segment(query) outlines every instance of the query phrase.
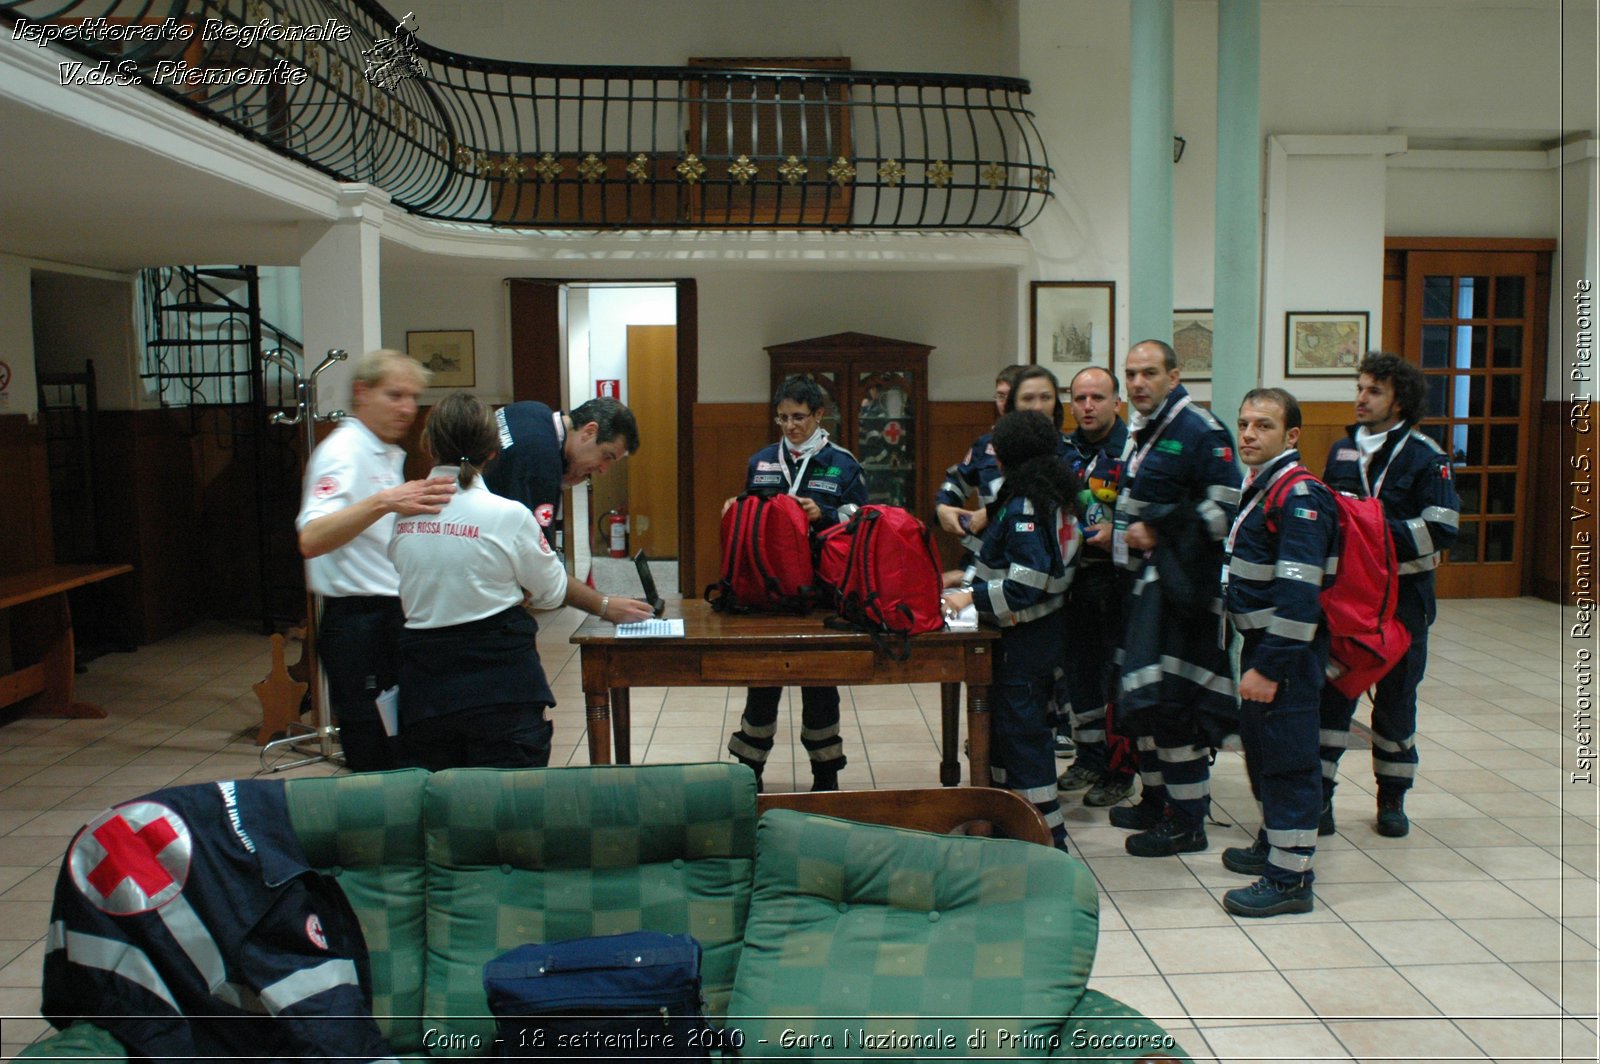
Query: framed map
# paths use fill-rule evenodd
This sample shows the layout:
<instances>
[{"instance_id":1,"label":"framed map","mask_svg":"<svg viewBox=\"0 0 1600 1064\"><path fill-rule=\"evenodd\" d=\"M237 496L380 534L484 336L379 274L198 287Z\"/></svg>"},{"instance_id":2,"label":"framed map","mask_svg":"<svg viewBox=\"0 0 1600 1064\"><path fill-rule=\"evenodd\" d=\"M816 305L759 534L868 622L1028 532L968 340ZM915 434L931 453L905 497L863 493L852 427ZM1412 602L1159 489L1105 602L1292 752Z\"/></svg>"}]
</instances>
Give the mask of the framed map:
<instances>
[{"instance_id":1,"label":"framed map","mask_svg":"<svg viewBox=\"0 0 1600 1064\"><path fill-rule=\"evenodd\" d=\"M1346 312L1287 312L1286 317L1286 377L1353 377L1366 352L1369 315L1367 311Z\"/></svg>"},{"instance_id":2,"label":"framed map","mask_svg":"<svg viewBox=\"0 0 1600 1064\"><path fill-rule=\"evenodd\" d=\"M1212 354L1214 323L1213 309L1174 310L1172 346L1178 357L1180 376L1184 382L1210 381L1212 373Z\"/></svg>"}]
</instances>

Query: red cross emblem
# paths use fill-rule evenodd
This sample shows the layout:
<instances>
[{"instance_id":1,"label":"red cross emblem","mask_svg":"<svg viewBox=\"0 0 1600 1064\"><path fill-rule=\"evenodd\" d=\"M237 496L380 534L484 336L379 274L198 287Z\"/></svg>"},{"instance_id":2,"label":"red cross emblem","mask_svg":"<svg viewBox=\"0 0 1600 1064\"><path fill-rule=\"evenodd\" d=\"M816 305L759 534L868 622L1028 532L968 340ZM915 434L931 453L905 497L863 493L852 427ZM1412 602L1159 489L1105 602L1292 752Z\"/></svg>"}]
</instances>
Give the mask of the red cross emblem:
<instances>
[{"instance_id":1,"label":"red cross emblem","mask_svg":"<svg viewBox=\"0 0 1600 1064\"><path fill-rule=\"evenodd\" d=\"M897 421L891 421L886 425L882 431L883 438L891 445L897 445L904 434L901 424Z\"/></svg>"},{"instance_id":2,"label":"red cross emblem","mask_svg":"<svg viewBox=\"0 0 1600 1064\"><path fill-rule=\"evenodd\" d=\"M132 802L108 811L87 826L74 841L69 856L71 874L77 888L101 910L117 915L130 915L155 909L180 894L188 874L192 853L192 839L186 824L170 809L155 802Z\"/></svg>"}]
</instances>

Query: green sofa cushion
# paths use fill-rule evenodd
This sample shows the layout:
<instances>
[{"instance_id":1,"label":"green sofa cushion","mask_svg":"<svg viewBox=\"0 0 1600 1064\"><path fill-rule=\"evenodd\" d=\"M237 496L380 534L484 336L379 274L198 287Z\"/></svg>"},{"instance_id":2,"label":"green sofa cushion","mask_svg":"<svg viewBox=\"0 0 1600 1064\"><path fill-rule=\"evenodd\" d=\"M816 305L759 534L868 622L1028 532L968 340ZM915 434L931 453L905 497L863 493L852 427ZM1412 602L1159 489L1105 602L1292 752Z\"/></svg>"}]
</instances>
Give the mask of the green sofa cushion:
<instances>
[{"instance_id":1,"label":"green sofa cushion","mask_svg":"<svg viewBox=\"0 0 1600 1064\"><path fill-rule=\"evenodd\" d=\"M311 866L335 877L360 921L371 959L375 1014L380 1028L398 1052L413 1052L422 1049L423 962L425 943L425 880L422 805L429 774L420 768L398 771L288 780L285 791L290 818Z\"/></svg>"},{"instance_id":2,"label":"green sofa cushion","mask_svg":"<svg viewBox=\"0 0 1600 1064\"><path fill-rule=\"evenodd\" d=\"M428 948L423 1027L439 1031L431 1048L435 1055L475 1055L490 1049L494 1026L482 986L482 965L517 945L644 929L693 934L704 948L703 978L708 1006L716 1015L726 1010L749 902L755 839L755 780L750 770L732 763L521 770L457 769L434 775L425 798L428 888Z\"/></svg>"},{"instance_id":3,"label":"green sofa cushion","mask_svg":"<svg viewBox=\"0 0 1600 1064\"><path fill-rule=\"evenodd\" d=\"M1098 932L1098 897L1092 877L1077 861L1048 847L1013 841L936 835L862 824L785 810L771 810L760 818L754 892L729 1013L729 1024L745 1032L744 1057L1048 1057L1089 978ZM889 1045L862 1045L862 1034L894 1039Z\"/></svg>"}]
</instances>

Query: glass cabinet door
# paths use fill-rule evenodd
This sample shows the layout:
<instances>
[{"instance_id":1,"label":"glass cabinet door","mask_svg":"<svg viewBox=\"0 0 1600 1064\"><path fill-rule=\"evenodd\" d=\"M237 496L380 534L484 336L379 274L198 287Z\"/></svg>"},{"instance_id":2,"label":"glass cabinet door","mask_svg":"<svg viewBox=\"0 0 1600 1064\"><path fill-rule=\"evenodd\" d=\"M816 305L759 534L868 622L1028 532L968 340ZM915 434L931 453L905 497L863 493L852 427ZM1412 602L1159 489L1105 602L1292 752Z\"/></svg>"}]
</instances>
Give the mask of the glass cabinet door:
<instances>
[{"instance_id":1,"label":"glass cabinet door","mask_svg":"<svg viewBox=\"0 0 1600 1064\"><path fill-rule=\"evenodd\" d=\"M858 371L855 394L859 397L856 418L856 455L863 468L871 503L908 507L913 506L916 486L916 433L913 379L911 370Z\"/></svg>"}]
</instances>

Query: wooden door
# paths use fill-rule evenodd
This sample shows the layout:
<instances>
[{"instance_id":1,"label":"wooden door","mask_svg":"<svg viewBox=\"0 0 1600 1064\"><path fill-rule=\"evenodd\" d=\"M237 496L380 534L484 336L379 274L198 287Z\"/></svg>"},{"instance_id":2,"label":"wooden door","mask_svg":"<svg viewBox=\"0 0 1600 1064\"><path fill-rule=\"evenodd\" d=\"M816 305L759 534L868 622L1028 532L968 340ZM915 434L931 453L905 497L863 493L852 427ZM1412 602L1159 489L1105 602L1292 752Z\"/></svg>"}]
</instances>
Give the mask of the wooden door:
<instances>
[{"instance_id":1,"label":"wooden door","mask_svg":"<svg viewBox=\"0 0 1600 1064\"><path fill-rule=\"evenodd\" d=\"M641 443L639 452L626 460L627 497L631 526L629 552L643 548L654 559L678 558L679 550L678 463L678 411L676 369L677 326L628 325L627 330L627 403L638 421Z\"/></svg>"},{"instance_id":2,"label":"wooden door","mask_svg":"<svg viewBox=\"0 0 1600 1064\"><path fill-rule=\"evenodd\" d=\"M1402 338L1405 357L1421 366L1427 382L1421 428L1452 456L1452 473L1461 499L1459 535L1437 577L1438 593L1445 597L1507 597L1522 594L1530 536L1530 465L1537 404L1542 394L1543 322L1548 310L1539 254L1531 251L1415 250L1406 253Z\"/></svg>"}]
</instances>

